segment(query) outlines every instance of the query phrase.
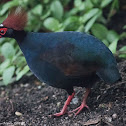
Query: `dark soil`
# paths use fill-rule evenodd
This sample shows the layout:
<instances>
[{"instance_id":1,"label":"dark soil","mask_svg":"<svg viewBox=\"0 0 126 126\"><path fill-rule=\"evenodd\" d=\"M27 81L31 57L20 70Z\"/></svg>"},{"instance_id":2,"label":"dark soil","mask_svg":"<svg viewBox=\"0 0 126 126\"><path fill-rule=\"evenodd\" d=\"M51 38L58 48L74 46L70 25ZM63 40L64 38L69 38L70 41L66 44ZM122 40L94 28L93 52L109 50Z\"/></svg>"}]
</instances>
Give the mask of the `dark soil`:
<instances>
[{"instance_id":1,"label":"dark soil","mask_svg":"<svg viewBox=\"0 0 126 126\"><path fill-rule=\"evenodd\" d=\"M109 86L108 84L104 83L101 81L96 83L92 89L92 91L89 97L87 104L89 105L90 109L91 110L84 109L78 116L74 117L74 115L69 115L67 114L61 117L57 118L50 117L47 115L59 112L63 105L67 97L67 93L63 90L54 88L44 84L40 82L33 76L29 78L27 77L24 78L20 81L18 83L12 84L6 87L1 87L0 90L0 126L35 126L62 126L60 125L67 126L82 126L90 124L90 123L99 126L125 126L126 124L126 61L123 61L119 63L119 68L123 79L122 81ZM70 106L69 110L71 110L75 108L80 105L84 91L84 89L82 88L75 88L76 93L75 99L74 100ZM16 125L16 123L20 123L20 125ZM16 113L19 112L21 113ZM9 125L12 124L14 125Z\"/></svg>"}]
</instances>

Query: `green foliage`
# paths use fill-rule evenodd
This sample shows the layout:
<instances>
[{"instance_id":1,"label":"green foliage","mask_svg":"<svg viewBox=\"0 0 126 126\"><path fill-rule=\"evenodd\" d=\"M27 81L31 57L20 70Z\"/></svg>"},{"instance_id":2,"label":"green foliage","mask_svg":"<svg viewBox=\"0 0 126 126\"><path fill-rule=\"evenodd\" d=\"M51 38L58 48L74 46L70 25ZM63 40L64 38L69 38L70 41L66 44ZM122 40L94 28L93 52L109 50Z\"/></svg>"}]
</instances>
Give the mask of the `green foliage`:
<instances>
[{"instance_id":1,"label":"green foliage","mask_svg":"<svg viewBox=\"0 0 126 126\"><path fill-rule=\"evenodd\" d=\"M52 2L50 8L54 17L60 20L62 19L63 13L63 7L60 1L58 0L54 0L56 1Z\"/></svg>"},{"instance_id":2,"label":"green foliage","mask_svg":"<svg viewBox=\"0 0 126 126\"><path fill-rule=\"evenodd\" d=\"M52 31L57 31L59 28L59 21L56 19L52 17L50 17L46 19L43 23L43 24L45 27L46 28Z\"/></svg>"},{"instance_id":3,"label":"green foliage","mask_svg":"<svg viewBox=\"0 0 126 126\"><path fill-rule=\"evenodd\" d=\"M42 15L43 7L41 4L39 4L35 6L31 11L34 15L41 16Z\"/></svg>"},{"instance_id":4,"label":"green foliage","mask_svg":"<svg viewBox=\"0 0 126 126\"><path fill-rule=\"evenodd\" d=\"M118 54L119 52L119 57L122 58L126 58L126 46L123 46L120 50L119 48Z\"/></svg>"},{"instance_id":5,"label":"green foliage","mask_svg":"<svg viewBox=\"0 0 126 126\"><path fill-rule=\"evenodd\" d=\"M1 23L6 17L9 10L10 9L16 6L21 6L27 10L28 12L28 16L29 18L27 26L24 30L37 32L40 31L46 32L53 31L51 32L64 31L77 31L90 33L92 34L101 40L109 47L111 51L115 54L118 52L120 57L126 58L126 55L122 54L122 52L126 51L126 47L122 48L118 51L117 50L118 39L122 39L126 36L124 32L121 36L119 35L114 31L106 27L107 23L119 8L119 5L118 0L64 0L12 0L8 2L3 4L0 4L0 19ZM13 39L7 39L1 38L0 41L0 77L1 75L3 81L6 85L11 82L15 80L19 80L21 77L29 72L29 69L26 63L25 59L16 43ZM107 9L109 13L104 18L104 9Z\"/></svg>"},{"instance_id":6,"label":"green foliage","mask_svg":"<svg viewBox=\"0 0 126 126\"><path fill-rule=\"evenodd\" d=\"M28 65L25 69L26 63L24 56L22 56L22 52L20 51L18 46L15 44L15 40L11 39L2 39L2 41L0 43L0 76L1 76L4 83L6 86L9 83L14 82L12 81L18 80L25 74L29 71L29 67L27 70ZM17 76L16 78L14 77Z\"/></svg>"},{"instance_id":7,"label":"green foliage","mask_svg":"<svg viewBox=\"0 0 126 126\"><path fill-rule=\"evenodd\" d=\"M116 54L116 50L118 41L119 40L119 36L116 32L112 30L108 30L107 27L104 26L104 25L97 23L95 23L91 29L93 35L100 39L101 40L102 40L105 45L109 47L109 49L113 52L111 53Z\"/></svg>"},{"instance_id":8,"label":"green foliage","mask_svg":"<svg viewBox=\"0 0 126 126\"><path fill-rule=\"evenodd\" d=\"M12 76L14 75L15 67L16 66L11 66L7 68L6 68L3 73L3 76L2 76L4 84L9 84L7 83L11 82Z\"/></svg>"},{"instance_id":9,"label":"green foliage","mask_svg":"<svg viewBox=\"0 0 126 126\"><path fill-rule=\"evenodd\" d=\"M4 43L1 48L1 54L7 59L9 59L10 57L10 59L14 57L15 53L14 47L9 43L7 42L8 43Z\"/></svg>"}]
</instances>

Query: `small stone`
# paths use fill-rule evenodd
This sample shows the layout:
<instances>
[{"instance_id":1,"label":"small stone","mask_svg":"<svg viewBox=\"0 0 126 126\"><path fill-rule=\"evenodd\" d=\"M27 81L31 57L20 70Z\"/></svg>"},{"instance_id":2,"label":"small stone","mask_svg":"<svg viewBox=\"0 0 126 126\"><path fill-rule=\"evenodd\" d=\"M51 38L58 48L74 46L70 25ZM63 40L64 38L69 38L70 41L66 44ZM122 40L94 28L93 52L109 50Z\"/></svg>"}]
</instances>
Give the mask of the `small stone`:
<instances>
[{"instance_id":1,"label":"small stone","mask_svg":"<svg viewBox=\"0 0 126 126\"><path fill-rule=\"evenodd\" d=\"M42 97L42 101L47 101L49 97L47 96L43 98Z\"/></svg>"},{"instance_id":2,"label":"small stone","mask_svg":"<svg viewBox=\"0 0 126 126\"><path fill-rule=\"evenodd\" d=\"M22 116L22 113L21 113L17 111L16 110L15 115L20 116Z\"/></svg>"},{"instance_id":3,"label":"small stone","mask_svg":"<svg viewBox=\"0 0 126 126\"><path fill-rule=\"evenodd\" d=\"M70 118L74 115L72 113L67 115L69 116L67 117L71 117Z\"/></svg>"},{"instance_id":4,"label":"small stone","mask_svg":"<svg viewBox=\"0 0 126 126\"><path fill-rule=\"evenodd\" d=\"M29 86L29 84L27 82L26 84L22 84L19 86L24 87L25 87L25 88Z\"/></svg>"},{"instance_id":5,"label":"small stone","mask_svg":"<svg viewBox=\"0 0 126 126\"><path fill-rule=\"evenodd\" d=\"M123 121L126 122L126 118L124 116Z\"/></svg>"},{"instance_id":6,"label":"small stone","mask_svg":"<svg viewBox=\"0 0 126 126\"><path fill-rule=\"evenodd\" d=\"M102 92L105 94L106 94L107 91Z\"/></svg>"},{"instance_id":7,"label":"small stone","mask_svg":"<svg viewBox=\"0 0 126 126\"><path fill-rule=\"evenodd\" d=\"M101 108L105 108L105 104L99 104L100 109Z\"/></svg>"},{"instance_id":8,"label":"small stone","mask_svg":"<svg viewBox=\"0 0 126 126\"><path fill-rule=\"evenodd\" d=\"M112 116L113 119L116 119L117 118L117 114L115 112Z\"/></svg>"},{"instance_id":9,"label":"small stone","mask_svg":"<svg viewBox=\"0 0 126 126\"><path fill-rule=\"evenodd\" d=\"M113 103L109 102L108 107L109 109L112 108L112 104Z\"/></svg>"},{"instance_id":10,"label":"small stone","mask_svg":"<svg viewBox=\"0 0 126 126\"><path fill-rule=\"evenodd\" d=\"M0 95L2 98L5 94L5 91L2 91Z\"/></svg>"},{"instance_id":11,"label":"small stone","mask_svg":"<svg viewBox=\"0 0 126 126\"><path fill-rule=\"evenodd\" d=\"M58 108L61 104L61 102L57 102L57 106Z\"/></svg>"},{"instance_id":12,"label":"small stone","mask_svg":"<svg viewBox=\"0 0 126 126\"><path fill-rule=\"evenodd\" d=\"M112 118L110 117L105 117L106 121L108 122L112 122Z\"/></svg>"},{"instance_id":13,"label":"small stone","mask_svg":"<svg viewBox=\"0 0 126 126\"><path fill-rule=\"evenodd\" d=\"M24 84L20 84L21 87L24 87Z\"/></svg>"},{"instance_id":14,"label":"small stone","mask_svg":"<svg viewBox=\"0 0 126 126\"><path fill-rule=\"evenodd\" d=\"M45 85L44 81L41 85L43 88Z\"/></svg>"},{"instance_id":15,"label":"small stone","mask_svg":"<svg viewBox=\"0 0 126 126\"><path fill-rule=\"evenodd\" d=\"M40 81L35 81L34 83L39 86L41 83Z\"/></svg>"},{"instance_id":16,"label":"small stone","mask_svg":"<svg viewBox=\"0 0 126 126\"><path fill-rule=\"evenodd\" d=\"M99 94L97 97L97 101L100 97L100 96Z\"/></svg>"},{"instance_id":17,"label":"small stone","mask_svg":"<svg viewBox=\"0 0 126 126\"><path fill-rule=\"evenodd\" d=\"M36 87L39 89L41 89L41 86Z\"/></svg>"},{"instance_id":18,"label":"small stone","mask_svg":"<svg viewBox=\"0 0 126 126\"><path fill-rule=\"evenodd\" d=\"M71 103L73 104L77 104L78 102L78 98L76 97L77 98L73 98Z\"/></svg>"},{"instance_id":19,"label":"small stone","mask_svg":"<svg viewBox=\"0 0 126 126\"><path fill-rule=\"evenodd\" d=\"M56 98L56 95L52 95L53 98Z\"/></svg>"},{"instance_id":20,"label":"small stone","mask_svg":"<svg viewBox=\"0 0 126 126\"><path fill-rule=\"evenodd\" d=\"M24 87L28 87L29 85L27 82L24 86Z\"/></svg>"},{"instance_id":21,"label":"small stone","mask_svg":"<svg viewBox=\"0 0 126 126\"><path fill-rule=\"evenodd\" d=\"M66 121L68 118L69 117L65 117Z\"/></svg>"}]
</instances>

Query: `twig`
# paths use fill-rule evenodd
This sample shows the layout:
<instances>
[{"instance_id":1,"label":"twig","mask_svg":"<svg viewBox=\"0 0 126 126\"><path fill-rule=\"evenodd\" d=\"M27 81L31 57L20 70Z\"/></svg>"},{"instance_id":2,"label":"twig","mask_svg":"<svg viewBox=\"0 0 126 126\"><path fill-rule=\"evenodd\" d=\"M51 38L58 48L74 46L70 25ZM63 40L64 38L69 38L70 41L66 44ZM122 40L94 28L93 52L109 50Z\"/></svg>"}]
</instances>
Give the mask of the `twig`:
<instances>
[{"instance_id":1,"label":"twig","mask_svg":"<svg viewBox=\"0 0 126 126\"><path fill-rule=\"evenodd\" d=\"M98 124L101 122L101 118L96 119L94 120L95 119L91 119L86 122L79 122L81 121L77 122L80 123L82 125L87 126L91 125Z\"/></svg>"},{"instance_id":2,"label":"twig","mask_svg":"<svg viewBox=\"0 0 126 126\"><path fill-rule=\"evenodd\" d=\"M102 119L103 120L101 121L109 126L115 126L104 119Z\"/></svg>"},{"instance_id":3,"label":"twig","mask_svg":"<svg viewBox=\"0 0 126 126\"><path fill-rule=\"evenodd\" d=\"M9 100L12 107L12 111L14 111L13 103L11 99Z\"/></svg>"},{"instance_id":4,"label":"twig","mask_svg":"<svg viewBox=\"0 0 126 126\"><path fill-rule=\"evenodd\" d=\"M108 89L113 88L113 87L121 85L126 83L126 81L125 81L118 83L109 87L105 88Z\"/></svg>"}]
</instances>

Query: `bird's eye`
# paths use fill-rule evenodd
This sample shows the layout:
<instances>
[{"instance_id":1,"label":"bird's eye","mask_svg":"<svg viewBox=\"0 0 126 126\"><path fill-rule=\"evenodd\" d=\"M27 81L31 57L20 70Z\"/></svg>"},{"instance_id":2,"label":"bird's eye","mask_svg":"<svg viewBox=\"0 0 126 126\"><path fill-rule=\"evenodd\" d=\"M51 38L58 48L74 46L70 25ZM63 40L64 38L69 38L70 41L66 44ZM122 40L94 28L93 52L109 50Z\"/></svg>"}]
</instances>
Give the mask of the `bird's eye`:
<instances>
[{"instance_id":1,"label":"bird's eye","mask_svg":"<svg viewBox=\"0 0 126 126\"><path fill-rule=\"evenodd\" d=\"M0 32L3 33L4 33L4 30L1 30Z\"/></svg>"}]
</instances>

